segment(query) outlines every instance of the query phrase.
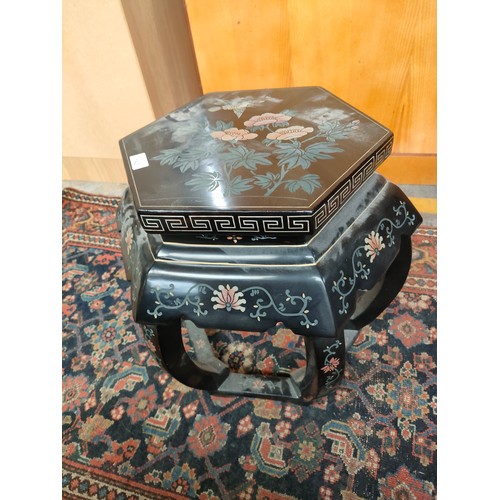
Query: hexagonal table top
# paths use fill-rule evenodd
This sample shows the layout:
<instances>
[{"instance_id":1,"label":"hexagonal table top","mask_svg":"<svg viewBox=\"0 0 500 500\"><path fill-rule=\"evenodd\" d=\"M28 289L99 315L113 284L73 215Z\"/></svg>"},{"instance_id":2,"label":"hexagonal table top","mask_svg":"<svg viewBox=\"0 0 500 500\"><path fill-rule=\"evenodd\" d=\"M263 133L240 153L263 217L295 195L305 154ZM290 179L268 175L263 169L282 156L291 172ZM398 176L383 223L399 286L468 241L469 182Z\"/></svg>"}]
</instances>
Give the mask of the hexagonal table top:
<instances>
[{"instance_id":1,"label":"hexagonal table top","mask_svg":"<svg viewBox=\"0 0 500 500\"><path fill-rule=\"evenodd\" d=\"M321 87L291 88L222 92L207 94L127 136L119 142L135 206L146 231L160 233L238 233L271 234L313 233L324 225L391 152L393 132Z\"/></svg>"}]
</instances>

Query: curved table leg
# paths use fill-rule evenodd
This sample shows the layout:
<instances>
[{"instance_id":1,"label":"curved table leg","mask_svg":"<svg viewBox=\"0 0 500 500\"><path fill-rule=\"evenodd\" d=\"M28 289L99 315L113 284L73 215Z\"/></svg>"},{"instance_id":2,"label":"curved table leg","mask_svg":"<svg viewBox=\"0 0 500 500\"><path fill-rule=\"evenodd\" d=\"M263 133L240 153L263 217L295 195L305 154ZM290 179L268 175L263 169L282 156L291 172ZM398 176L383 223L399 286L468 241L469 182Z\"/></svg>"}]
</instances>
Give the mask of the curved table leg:
<instances>
[{"instance_id":1,"label":"curved table leg","mask_svg":"<svg viewBox=\"0 0 500 500\"><path fill-rule=\"evenodd\" d=\"M337 332L337 337L330 338L318 337L305 337L306 350L308 361L304 378L300 384L302 395L304 402L309 402L313 399L324 396L330 392L337 384L342 379L345 367L345 353L346 349L344 337L344 332Z\"/></svg>"},{"instance_id":2,"label":"curved table leg","mask_svg":"<svg viewBox=\"0 0 500 500\"><path fill-rule=\"evenodd\" d=\"M411 265L412 251L411 236L401 236L400 250L392 263L381 280L373 287L372 292L374 296L364 308L361 312L355 311L351 319L348 324L348 329L359 330L374 320L387 308L397 295L405 283ZM370 294L371 290L365 293Z\"/></svg>"},{"instance_id":3,"label":"curved table leg","mask_svg":"<svg viewBox=\"0 0 500 500\"><path fill-rule=\"evenodd\" d=\"M249 396L292 401L297 403L306 404L330 392L342 376L345 362L345 347L343 339L316 337L305 337L306 353L306 367L294 371L288 376L269 376L257 374L247 374L231 372L228 366L223 363L214 355L205 332L190 321L185 322L189 338L196 360L192 359L186 350L181 331L181 319L165 321L162 325L152 325L144 326L145 337L151 343L158 359L166 370L178 381L190 387L220 394Z\"/></svg>"},{"instance_id":4,"label":"curved table leg","mask_svg":"<svg viewBox=\"0 0 500 500\"><path fill-rule=\"evenodd\" d=\"M214 356L210 357L205 354L205 359L201 360L195 362L186 351L183 340L181 330L181 318L166 321L162 324L146 328L155 329L156 339L149 338L157 347L162 356L158 356L164 367L173 377L183 384L193 388L211 391L216 391L230 373L229 368ZM190 333L190 339L195 341L203 339L193 339L191 335L196 331Z\"/></svg>"},{"instance_id":5,"label":"curved table leg","mask_svg":"<svg viewBox=\"0 0 500 500\"><path fill-rule=\"evenodd\" d=\"M406 280L411 262L411 237L402 237L400 251L381 280L370 290L366 290L364 300L360 300L358 308L344 330L337 331L333 337L323 337L309 336L305 337L306 354L306 367L294 371L288 376L267 376L256 374L234 373L214 355L209 341L204 330L190 321L185 321L191 346L195 359L189 356L183 340L180 318L168 320L159 325L143 326L146 338L151 342L159 360L167 371L177 380L187 386L220 394L252 396L291 401L306 404L331 392L343 376L345 368L345 355L360 329L375 319L394 299Z\"/></svg>"}]
</instances>

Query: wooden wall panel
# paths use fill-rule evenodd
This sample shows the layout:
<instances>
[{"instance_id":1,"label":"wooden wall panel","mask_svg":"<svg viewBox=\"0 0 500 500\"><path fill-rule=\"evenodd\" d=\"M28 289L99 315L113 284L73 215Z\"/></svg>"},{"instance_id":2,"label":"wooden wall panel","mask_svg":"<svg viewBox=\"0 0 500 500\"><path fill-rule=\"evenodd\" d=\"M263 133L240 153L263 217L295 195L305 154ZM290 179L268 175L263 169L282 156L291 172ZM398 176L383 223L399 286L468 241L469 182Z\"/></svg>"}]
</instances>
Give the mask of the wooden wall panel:
<instances>
[{"instance_id":1,"label":"wooden wall panel","mask_svg":"<svg viewBox=\"0 0 500 500\"><path fill-rule=\"evenodd\" d=\"M63 7L63 178L122 182L124 178L119 166L118 139L202 92L288 86L321 85L380 121L395 132L394 153L379 171L395 182L436 183L436 0L218 0L64 0ZM182 23L167 23L173 12ZM193 58L193 44L198 68L197 72Z\"/></svg>"},{"instance_id":2,"label":"wooden wall panel","mask_svg":"<svg viewBox=\"0 0 500 500\"><path fill-rule=\"evenodd\" d=\"M119 139L150 123L158 117L201 95L202 92L184 0L63 0L63 114L62 175L64 180L85 180L107 182L124 182L125 174L118 144Z\"/></svg>"},{"instance_id":3,"label":"wooden wall panel","mask_svg":"<svg viewBox=\"0 0 500 500\"><path fill-rule=\"evenodd\" d=\"M202 85L205 93L213 91L309 85L321 85L384 124L395 133L394 152L410 154L436 154L436 0L393 1L385 0L186 0Z\"/></svg>"},{"instance_id":4,"label":"wooden wall panel","mask_svg":"<svg viewBox=\"0 0 500 500\"><path fill-rule=\"evenodd\" d=\"M183 0L121 0L123 8L156 118L160 117L202 95L202 88L198 71L186 8Z\"/></svg>"},{"instance_id":5,"label":"wooden wall panel","mask_svg":"<svg viewBox=\"0 0 500 500\"><path fill-rule=\"evenodd\" d=\"M69 180L87 181L98 182L117 182L122 183L127 181L127 179L122 158L70 157L66 156L62 158L62 180Z\"/></svg>"},{"instance_id":6,"label":"wooden wall panel","mask_svg":"<svg viewBox=\"0 0 500 500\"><path fill-rule=\"evenodd\" d=\"M154 120L154 115L122 8L119 0L63 0L62 5L62 156L69 157L120 158L118 139Z\"/></svg>"}]
</instances>

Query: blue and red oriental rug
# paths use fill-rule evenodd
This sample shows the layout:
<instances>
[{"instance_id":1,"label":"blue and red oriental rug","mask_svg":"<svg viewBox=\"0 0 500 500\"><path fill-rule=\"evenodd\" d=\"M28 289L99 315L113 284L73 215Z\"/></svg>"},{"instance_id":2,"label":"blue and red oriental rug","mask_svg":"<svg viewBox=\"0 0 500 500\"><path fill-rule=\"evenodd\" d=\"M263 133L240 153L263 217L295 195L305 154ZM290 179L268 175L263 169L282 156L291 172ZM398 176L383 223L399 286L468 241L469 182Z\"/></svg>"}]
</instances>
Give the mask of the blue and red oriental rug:
<instances>
[{"instance_id":1,"label":"blue and red oriental rug","mask_svg":"<svg viewBox=\"0 0 500 500\"><path fill-rule=\"evenodd\" d=\"M63 191L63 301L62 382L63 498L120 500L143 499L200 499L204 500L413 499L436 499L436 229L421 226L413 236L413 262L407 282L399 295L380 317L362 330L347 358L346 378L332 394L308 406L242 397L218 397L180 385L159 367L131 317L130 284L125 278L115 217L119 199L67 189ZM244 332L209 332L213 348L234 370L274 373L286 366L302 364L300 338L280 326L265 336Z\"/></svg>"}]
</instances>

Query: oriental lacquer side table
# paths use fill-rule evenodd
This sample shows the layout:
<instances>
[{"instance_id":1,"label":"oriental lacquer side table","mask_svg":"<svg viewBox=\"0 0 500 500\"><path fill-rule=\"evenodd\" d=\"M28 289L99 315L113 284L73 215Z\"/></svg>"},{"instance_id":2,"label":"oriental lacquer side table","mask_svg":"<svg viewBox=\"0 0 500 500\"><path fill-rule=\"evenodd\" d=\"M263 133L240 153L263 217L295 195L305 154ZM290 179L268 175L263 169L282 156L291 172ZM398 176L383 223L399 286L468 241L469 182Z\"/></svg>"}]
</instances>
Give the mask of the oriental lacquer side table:
<instances>
[{"instance_id":1,"label":"oriental lacquer side table","mask_svg":"<svg viewBox=\"0 0 500 500\"><path fill-rule=\"evenodd\" d=\"M411 237L422 218L401 190L374 171L390 154L394 135L379 123L320 87L302 87L207 94L120 140L120 145L129 184L117 215L126 274L131 281L132 310L135 321L141 325L148 345L166 370L184 385L217 393L267 397L307 403L330 392L343 376L346 352L359 330L379 315L397 295L407 277L411 259ZM284 377L236 373L215 356L204 329L265 331L280 323L304 338L306 365Z\"/></svg>"}]
</instances>

